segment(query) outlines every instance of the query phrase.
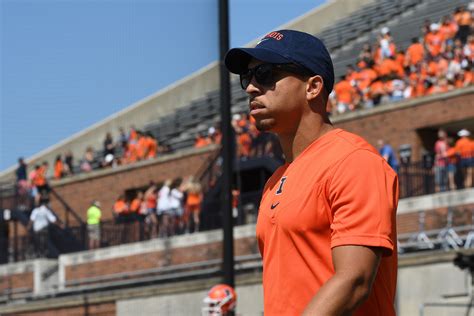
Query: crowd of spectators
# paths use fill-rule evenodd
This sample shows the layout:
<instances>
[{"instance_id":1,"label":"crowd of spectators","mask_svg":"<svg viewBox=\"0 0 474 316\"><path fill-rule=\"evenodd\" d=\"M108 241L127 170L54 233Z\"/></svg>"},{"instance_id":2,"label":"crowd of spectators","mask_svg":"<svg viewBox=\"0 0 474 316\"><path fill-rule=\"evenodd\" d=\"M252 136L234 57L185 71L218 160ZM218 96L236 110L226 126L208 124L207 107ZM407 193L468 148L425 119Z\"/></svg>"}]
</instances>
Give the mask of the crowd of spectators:
<instances>
[{"instance_id":1,"label":"crowd of spectators","mask_svg":"<svg viewBox=\"0 0 474 316\"><path fill-rule=\"evenodd\" d=\"M203 194L201 185L191 177L184 180L180 178L173 180L168 180L160 185L152 182L145 190L136 190L133 192L129 192L128 196L122 195L118 196L113 206L113 213L116 223L125 223L135 221L139 221L144 224L146 234L149 238L162 237L168 237L176 234L189 233L199 231L201 206L203 199Z\"/></svg>"},{"instance_id":2,"label":"crowd of spectators","mask_svg":"<svg viewBox=\"0 0 474 316\"><path fill-rule=\"evenodd\" d=\"M121 165L131 164L140 161L155 158L158 154L166 151L166 148L158 146L158 143L151 133L138 130L134 127L130 127L128 135L123 128L119 128L119 136L117 141L114 141L112 134L109 131L104 138L102 150L95 150L92 146L87 147L83 156L80 160L78 169L74 167L74 158L70 150L64 156L60 155L56 157L54 169L54 179L59 179L69 175L73 174L77 171L82 172L89 172L95 169L114 167Z\"/></svg>"},{"instance_id":3,"label":"crowd of spectators","mask_svg":"<svg viewBox=\"0 0 474 316\"><path fill-rule=\"evenodd\" d=\"M427 20L421 30L420 37L414 37L411 44L405 51L397 48L389 28L383 27L377 40L373 45L366 43L359 55L357 65L347 65L346 74L340 77L335 85L328 104L328 112L338 114L359 109L370 108L386 102L394 102L402 100L440 93L474 84L473 67L474 58L473 13L473 5L468 9L463 6L456 9L452 15L444 16L441 21L433 22Z\"/></svg>"},{"instance_id":4,"label":"crowd of spectators","mask_svg":"<svg viewBox=\"0 0 474 316\"><path fill-rule=\"evenodd\" d=\"M254 118L246 113L238 113L233 115L231 123L232 129L235 136L235 147L236 157L242 160L254 157L261 157L265 156L281 158L282 154L276 137L272 134L259 132L256 127ZM207 135L204 133L200 133L196 136L194 146L196 148L204 147L213 144L221 144L222 138L222 133L219 126L210 126Z\"/></svg>"}]
</instances>

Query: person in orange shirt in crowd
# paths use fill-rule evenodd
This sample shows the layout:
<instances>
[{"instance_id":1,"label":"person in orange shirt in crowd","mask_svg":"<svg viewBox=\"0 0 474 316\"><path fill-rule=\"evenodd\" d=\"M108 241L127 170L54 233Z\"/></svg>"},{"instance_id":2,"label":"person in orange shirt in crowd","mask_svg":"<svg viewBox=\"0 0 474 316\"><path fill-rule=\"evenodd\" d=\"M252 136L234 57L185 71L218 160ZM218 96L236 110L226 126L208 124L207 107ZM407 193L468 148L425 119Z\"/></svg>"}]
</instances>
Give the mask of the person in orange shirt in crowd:
<instances>
[{"instance_id":1,"label":"person in orange shirt in crowd","mask_svg":"<svg viewBox=\"0 0 474 316\"><path fill-rule=\"evenodd\" d=\"M141 214L141 208L143 200L143 192L139 191L136 194L135 198L133 198L130 204L129 209L129 215L130 219L136 220L140 220L140 222L146 216L141 216L146 214Z\"/></svg>"},{"instance_id":2,"label":"person in orange shirt in crowd","mask_svg":"<svg viewBox=\"0 0 474 316\"><path fill-rule=\"evenodd\" d=\"M61 155L57 155L56 158L54 166L54 179L60 179L63 177L64 173L64 166Z\"/></svg>"},{"instance_id":3,"label":"person in orange shirt in crowd","mask_svg":"<svg viewBox=\"0 0 474 316\"><path fill-rule=\"evenodd\" d=\"M151 159L156 157L157 156L158 144L157 140L154 138L151 132L148 132L146 135L146 159Z\"/></svg>"},{"instance_id":4,"label":"person in orange shirt in crowd","mask_svg":"<svg viewBox=\"0 0 474 316\"><path fill-rule=\"evenodd\" d=\"M196 137L194 147L197 148L205 147L209 145L209 140L205 137L204 137L203 133L198 133L198 135Z\"/></svg>"},{"instance_id":5,"label":"person in orange shirt in crowd","mask_svg":"<svg viewBox=\"0 0 474 316\"><path fill-rule=\"evenodd\" d=\"M395 61L397 64L399 69L400 69L404 70L405 68L404 61L405 63L405 51L401 50L399 50L395 55ZM404 72L403 73L404 75Z\"/></svg>"},{"instance_id":6,"label":"person in orange shirt in crowd","mask_svg":"<svg viewBox=\"0 0 474 316\"><path fill-rule=\"evenodd\" d=\"M187 193L185 207L185 213L184 220L186 227L186 232L188 233L195 232L199 231L200 219L201 205L203 198L202 188L200 183L194 182L190 182L187 186L186 191Z\"/></svg>"},{"instance_id":7,"label":"person in orange shirt in crowd","mask_svg":"<svg viewBox=\"0 0 474 316\"><path fill-rule=\"evenodd\" d=\"M360 69L357 75L356 80L356 84L362 95L363 100L366 107L372 106L372 102L369 98L369 88L373 80L377 79L377 74L375 70L371 68L372 62L368 63L366 61L360 60L357 65Z\"/></svg>"},{"instance_id":8,"label":"person in orange shirt in crowd","mask_svg":"<svg viewBox=\"0 0 474 316\"><path fill-rule=\"evenodd\" d=\"M141 131L137 130L136 132L137 136L136 150L137 154L137 160L144 160L146 156L147 152L148 145L148 141L145 135Z\"/></svg>"},{"instance_id":9,"label":"person in orange shirt in crowd","mask_svg":"<svg viewBox=\"0 0 474 316\"><path fill-rule=\"evenodd\" d=\"M399 65L395 60L395 59L394 55L393 57L386 58L379 63L376 67L377 72L379 76L383 77L384 76L395 76L404 77L404 71L403 66Z\"/></svg>"},{"instance_id":10,"label":"person in orange shirt in crowd","mask_svg":"<svg viewBox=\"0 0 474 316\"><path fill-rule=\"evenodd\" d=\"M239 128L236 132L237 136L238 150L238 157L241 159L246 159L250 157L252 146L252 139L246 128Z\"/></svg>"},{"instance_id":11,"label":"person in orange shirt in crowd","mask_svg":"<svg viewBox=\"0 0 474 316\"><path fill-rule=\"evenodd\" d=\"M124 155L124 160L125 164L129 164L137 162L139 159L138 145L136 141L132 142L130 142L127 144L127 148Z\"/></svg>"},{"instance_id":12,"label":"person in orange shirt in crowd","mask_svg":"<svg viewBox=\"0 0 474 316\"><path fill-rule=\"evenodd\" d=\"M394 302L397 279L396 211L398 202L398 181L396 173L371 145L357 135L333 127L326 113L327 98L333 89L334 73L331 57L321 40L307 33L289 30L280 30L269 34L253 48L233 48L225 56L225 64L232 73L239 74L241 85L250 98L249 106L258 130L277 134L285 156L286 163L276 170L264 187L256 228L256 236L263 264L264 315L374 315L395 316ZM295 64L283 70L280 65Z\"/></svg>"},{"instance_id":13,"label":"person in orange shirt in crowd","mask_svg":"<svg viewBox=\"0 0 474 316\"><path fill-rule=\"evenodd\" d=\"M460 6L462 7L457 8L454 15L454 19L458 26L458 30L456 34L456 38L461 40L461 41L463 45L465 44L470 33L471 19L472 19L471 12L467 10L465 6Z\"/></svg>"},{"instance_id":14,"label":"person in orange shirt in crowd","mask_svg":"<svg viewBox=\"0 0 474 316\"><path fill-rule=\"evenodd\" d=\"M158 189L157 185L153 182L151 182L148 188L145 192L143 197L145 210L144 214L145 214L145 226L147 234L150 238L154 238L157 236L158 232L157 206L158 196Z\"/></svg>"},{"instance_id":15,"label":"person in orange shirt in crowd","mask_svg":"<svg viewBox=\"0 0 474 316\"><path fill-rule=\"evenodd\" d=\"M33 185L36 187L37 193L35 197L35 201L36 205L39 205L39 202L41 198L47 197L50 191L50 188L47 179L47 171L49 167L49 163L45 160L36 170L33 180Z\"/></svg>"},{"instance_id":16,"label":"person in orange shirt in crowd","mask_svg":"<svg viewBox=\"0 0 474 316\"><path fill-rule=\"evenodd\" d=\"M472 185L472 176L473 176L472 172L474 163L473 164L474 150L474 143L469 137L471 133L466 129L461 129L457 134L460 138L456 141L455 146L455 151L459 154L461 159L460 162L460 166L462 171L464 182L464 188L470 188Z\"/></svg>"},{"instance_id":17,"label":"person in orange shirt in crowd","mask_svg":"<svg viewBox=\"0 0 474 316\"><path fill-rule=\"evenodd\" d=\"M431 57L435 57L437 56L445 51L445 40L442 35L439 31L440 27L438 23L432 23L430 26L430 32L425 36L424 41L428 53Z\"/></svg>"},{"instance_id":18,"label":"person in orange shirt in crowd","mask_svg":"<svg viewBox=\"0 0 474 316\"><path fill-rule=\"evenodd\" d=\"M378 77L373 81L369 87L369 94L374 106L376 106L382 103L386 100L387 100L387 94L386 87L387 77L385 76L383 77Z\"/></svg>"},{"instance_id":19,"label":"person in orange shirt in crowd","mask_svg":"<svg viewBox=\"0 0 474 316\"><path fill-rule=\"evenodd\" d=\"M115 202L113 206L113 213L116 223L124 223L126 220L129 213L129 207L123 195L120 195Z\"/></svg>"},{"instance_id":20,"label":"person in orange shirt in crowd","mask_svg":"<svg viewBox=\"0 0 474 316\"><path fill-rule=\"evenodd\" d=\"M417 64L423 60L424 56L424 48L422 44L419 41L417 37L413 37L415 38L412 38L412 44L408 47L406 52L404 65L407 67L414 68Z\"/></svg>"},{"instance_id":21,"label":"person in orange shirt in crowd","mask_svg":"<svg viewBox=\"0 0 474 316\"><path fill-rule=\"evenodd\" d=\"M343 112L354 110L355 108L356 90L346 78L345 76L341 76L339 82L334 86L335 96L337 101L337 105L336 105L338 113L345 113Z\"/></svg>"},{"instance_id":22,"label":"person in orange shirt in crowd","mask_svg":"<svg viewBox=\"0 0 474 316\"><path fill-rule=\"evenodd\" d=\"M222 140L222 133L219 127L215 127L211 126L208 130L208 134L210 139L210 143L220 145Z\"/></svg>"},{"instance_id":23,"label":"person in orange shirt in crowd","mask_svg":"<svg viewBox=\"0 0 474 316\"><path fill-rule=\"evenodd\" d=\"M456 22L449 16L444 16L441 21L440 29L440 33L443 37L446 45L451 45L453 44L453 40L458 30L458 26Z\"/></svg>"}]
</instances>

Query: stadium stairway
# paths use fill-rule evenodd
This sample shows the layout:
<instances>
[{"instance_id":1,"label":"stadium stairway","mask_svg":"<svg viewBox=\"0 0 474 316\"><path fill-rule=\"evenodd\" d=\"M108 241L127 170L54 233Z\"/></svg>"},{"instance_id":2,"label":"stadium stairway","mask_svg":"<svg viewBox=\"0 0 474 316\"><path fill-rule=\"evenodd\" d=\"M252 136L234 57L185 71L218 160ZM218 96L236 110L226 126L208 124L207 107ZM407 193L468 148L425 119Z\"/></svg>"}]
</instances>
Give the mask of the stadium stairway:
<instances>
[{"instance_id":1,"label":"stadium stairway","mask_svg":"<svg viewBox=\"0 0 474 316\"><path fill-rule=\"evenodd\" d=\"M13 229L18 233L14 233L12 238L17 239L11 244L16 245L17 249L13 249L12 254L16 260L24 260L34 258L40 256L44 256L48 258L57 258L61 254L81 251L85 249L85 224L82 220L59 195L54 189L51 192L61 204L64 209L63 216L59 216L57 210L53 212L61 225L50 225L48 228L48 236L47 240L41 240L44 248L44 253L40 254L34 249L31 235L27 230L29 222L29 215L33 210L30 208L25 210L24 207L18 207L15 201L9 213L10 219L15 225L19 224L23 229L24 234L20 233L18 228ZM75 218L74 227L70 226L70 217ZM2 258L7 260L9 258Z\"/></svg>"}]
</instances>

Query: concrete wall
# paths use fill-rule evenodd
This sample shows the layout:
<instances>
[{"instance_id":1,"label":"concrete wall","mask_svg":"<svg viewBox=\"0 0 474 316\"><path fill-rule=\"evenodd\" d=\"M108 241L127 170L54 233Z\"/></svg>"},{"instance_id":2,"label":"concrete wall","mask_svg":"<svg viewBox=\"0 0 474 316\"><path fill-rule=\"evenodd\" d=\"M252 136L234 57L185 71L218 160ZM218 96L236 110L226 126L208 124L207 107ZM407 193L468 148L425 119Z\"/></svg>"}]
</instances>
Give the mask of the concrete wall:
<instances>
[{"instance_id":1,"label":"concrete wall","mask_svg":"<svg viewBox=\"0 0 474 316\"><path fill-rule=\"evenodd\" d=\"M173 294L143 298L117 301L116 306L116 316L127 316L137 312L142 315L149 314L168 316L183 315L200 315L200 311L203 306L202 300L206 295L208 289L203 289L196 291L190 291L185 293ZM237 299L237 315L254 316L259 316L263 315L263 289L260 283L256 284L247 284L236 287Z\"/></svg>"},{"instance_id":2,"label":"concrete wall","mask_svg":"<svg viewBox=\"0 0 474 316\"><path fill-rule=\"evenodd\" d=\"M443 295L461 294L470 292L470 279L469 274L459 269L452 264L455 253L439 253L419 254L400 258L400 262L398 280L396 309L399 316L419 316L419 311L421 304L430 302L459 303L467 303L468 297L462 297L451 299L442 299ZM202 307L202 300L205 296L207 288L203 288L178 293L139 298L121 300L117 300L117 316L129 315L133 312L140 314L179 315L197 315ZM263 291L260 280L255 279L254 283L237 284L236 288L238 298L237 315L263 315ZM426 307L424 316L442 316L465 315L466 308Z\"/></svg>"},{"instance_id":3,"label":"concrete wall","mask_svg":"<svg viewBox=\"0 0 474 316\"><path fill-rule=\"evenodd\" d=\"M36 295L45 291L45 282L46 276L44 275L57 267L57 260L38 259L29 261L4 265L0 265L0 294L6 290L14 291L17 290L27 290L34 293Z\"/></svg>"},{"instance_id":4,"label":"concrete wall","mask_svg":"<svg viewBox=\"0 0 474 316\"><path fill-rule=\"evenodd\" d=\"M37 163L46 160L52 163L57 155L65 152L70 149L78 160L82 157L86 148L90 145L100 149L106 132L111 132L116 138L119 127L127 128L132 124L139 127L144 125L174 111L178 108L187 105L192 101L203 97L209 92L219 89L219 71L217 62L213 62L200 70L137 102L84 130L32 156L27 159L28 164L32 166ZM317 34L322 28L332 25L339 19L347 16L364 5L374 2L374 0L331 0L325 4L290 22L279 28L290 28ZM15 166L13 166L0 173L0 180L12 179ZM248 45L255 44L256 40ZM53 127L50 132L54 133Z\"/></svg>"}]
</instances>

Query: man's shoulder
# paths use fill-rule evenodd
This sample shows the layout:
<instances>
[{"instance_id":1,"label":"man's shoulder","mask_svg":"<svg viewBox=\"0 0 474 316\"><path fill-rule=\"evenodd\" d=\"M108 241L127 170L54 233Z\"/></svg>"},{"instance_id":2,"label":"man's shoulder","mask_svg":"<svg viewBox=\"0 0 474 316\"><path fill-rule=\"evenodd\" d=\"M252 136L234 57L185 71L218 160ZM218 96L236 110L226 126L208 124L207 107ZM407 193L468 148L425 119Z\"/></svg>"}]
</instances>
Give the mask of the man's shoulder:
<instances>
[{"instance_id":1,"label":"man's shoulder","mask_svg":"<svg viewBox=\"0 0 474 316\"><path fill-rule=\"evenodd\" d=\"M340 157L344 157L357 150L366 150L378 154L378 151L371 145L362 137L356 134L347 131L342 129L337 129L333 135L325 151L326 152L331 155L337 154L339 158Z\"/></svg>"}]
</instances>

